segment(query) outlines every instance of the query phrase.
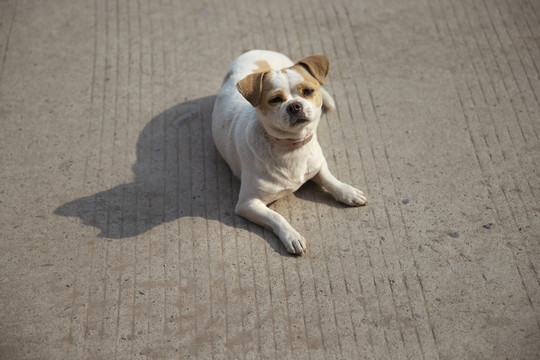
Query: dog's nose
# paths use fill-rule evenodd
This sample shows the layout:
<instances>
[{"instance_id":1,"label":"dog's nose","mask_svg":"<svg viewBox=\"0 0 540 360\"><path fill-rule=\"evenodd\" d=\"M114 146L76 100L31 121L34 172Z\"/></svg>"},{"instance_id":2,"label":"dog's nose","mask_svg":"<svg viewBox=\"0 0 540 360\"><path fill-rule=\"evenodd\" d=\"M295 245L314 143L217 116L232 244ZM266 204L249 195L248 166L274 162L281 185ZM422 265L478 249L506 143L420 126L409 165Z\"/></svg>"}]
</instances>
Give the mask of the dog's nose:
<instances>
[{"instance_id":1,"label":"dog's nose","mask_svg":"<svg viewBox=\"0 0 540 360\"><path fill-rule=\"evenodd\" d=\"M303 107L301 103L299 102L294 102L290 104L289 104L287 108L287 112L291 115L295 115L301 111Z\"/></svg>"}]
</instances>

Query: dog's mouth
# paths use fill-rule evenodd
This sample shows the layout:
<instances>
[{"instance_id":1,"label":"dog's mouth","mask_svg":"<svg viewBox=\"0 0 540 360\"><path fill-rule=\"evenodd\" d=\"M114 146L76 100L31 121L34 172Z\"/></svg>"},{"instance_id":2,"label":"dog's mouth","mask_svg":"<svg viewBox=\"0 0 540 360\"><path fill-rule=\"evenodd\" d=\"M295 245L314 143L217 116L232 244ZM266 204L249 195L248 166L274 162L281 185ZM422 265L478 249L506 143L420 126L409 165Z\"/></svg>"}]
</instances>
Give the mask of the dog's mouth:
<instances>
[{"instance_id":1,"label":"dog's mouth","mask_svg":"<svg viewBox=\"0 0 540 360\"><path fill-rule=\"evenodd\" d=\"M301 115L303 116L291 117L290 117L289 121L289 125L292 127L298 126L306 123L310 122L310 120L307 116Z\"/></svg>"},{"instance_id":2,"label":"dog's mouth","mask_svg":"<svg viewBox=\"0 0 540 360\"><path fill-rule=\"evenodd\" d=\"M294 128L303 126L312 121L312 115L310 109L304 107L296 111L292 111L287 110L287 112L283 118L287 127ZM290 105L287 109L291 109Z\"/></svg>"},{"instance_id":3,"label":"dog's mouth","mask_svg":"<svg viewBox=\"0 0 540 360\"><path fill-rule=\"evenodd\" d=\"M292 119L291 125L293 126L303 124L309 122L309 119L305 117L298 117L300 118Z\"/></svg>"}]
</instances>

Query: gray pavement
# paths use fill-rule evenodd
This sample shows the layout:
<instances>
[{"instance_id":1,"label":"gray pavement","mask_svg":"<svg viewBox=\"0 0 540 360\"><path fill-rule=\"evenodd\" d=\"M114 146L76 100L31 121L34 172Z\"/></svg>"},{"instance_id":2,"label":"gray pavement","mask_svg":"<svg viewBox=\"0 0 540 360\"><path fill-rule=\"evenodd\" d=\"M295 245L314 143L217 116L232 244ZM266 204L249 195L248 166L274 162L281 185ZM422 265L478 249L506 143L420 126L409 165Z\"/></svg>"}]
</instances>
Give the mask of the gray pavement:
<instances>
[{"instance_id":1,"label":"gray pavement","mask_svg":"<svg viewBox=\"0 0 540 360\"><path fill-rule=\"evenodd\" d=\"M533 0L367 0L217 1L79 0L0 1L0 359L273 359L540 359L540 76L540 2ZM290 257L273 234L233 214L239 184L213 147L209 123L214 99L227 66L239 53L256 48L276 50L296 59L313 54L326 54L332 62L327 88L335 98L338 110L323 119L318 134L333 173L369 194L369 206L357 208L342 207L314 184L307 184L295 194L272 205L309 241L309 253L302 257Z\"/></svg>"}]
</instances>

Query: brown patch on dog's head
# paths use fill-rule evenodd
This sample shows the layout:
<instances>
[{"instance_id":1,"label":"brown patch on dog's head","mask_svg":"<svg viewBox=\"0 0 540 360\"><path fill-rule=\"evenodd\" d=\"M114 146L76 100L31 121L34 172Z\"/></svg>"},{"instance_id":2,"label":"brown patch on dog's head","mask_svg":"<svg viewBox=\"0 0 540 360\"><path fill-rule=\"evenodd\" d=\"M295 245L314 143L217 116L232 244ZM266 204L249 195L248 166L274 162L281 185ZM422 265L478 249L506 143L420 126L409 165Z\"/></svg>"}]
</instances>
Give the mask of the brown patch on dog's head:
<instances>
[{"instance_id":1,"label":"brown patch on dog's head","mask_svg":"<svg viewBox=\"0 0 540 360\"><path fill-rule=\"evenodd\" d=\"M265 72L269 72L272 70L269 64L266 60L259 60L254 63L257 67L254 72L254 73Z\"/></svg>"},{"instance_id":2,"label":"brown patch on dog's head","mask_svg":"<svg viewBox=\"0 0 540 360\"><path fill-rule=\"evenodd\" d=\"M328 74L330 66L329 60L326 56L322 55L314 55L305 58L299 61L295 65L295 67L299 66L307 70L311 76L313 76L321 85L325 85L325 80Z\"/></svg>"}]
</instances>

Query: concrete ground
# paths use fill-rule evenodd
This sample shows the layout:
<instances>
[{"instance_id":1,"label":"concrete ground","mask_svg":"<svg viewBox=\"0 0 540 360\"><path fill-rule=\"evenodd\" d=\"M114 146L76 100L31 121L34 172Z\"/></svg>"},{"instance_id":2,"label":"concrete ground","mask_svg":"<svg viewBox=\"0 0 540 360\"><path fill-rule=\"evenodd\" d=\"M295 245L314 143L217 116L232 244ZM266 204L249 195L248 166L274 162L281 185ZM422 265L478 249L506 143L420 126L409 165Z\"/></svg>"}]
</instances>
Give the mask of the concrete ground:
<instances>
[{"instance_id":1,"label":"concrete ground","mask_svg":"<svg viewBox=\"0 0 540 360\"><path fill-rule=\"evenodd\" d=\"M0 282L0 359L259 359L540 359L540 2L533 0L355 0L219 1L79 0L23 1L0 1ZM315 185L309 183L295 194L272 205L310 242L309 254L291 258L273 234L233 214L239 184L213 147L209 124L214 98L229 62L248 48L274 49L296 59L313 54L327 54L332 64L327 89L335 96L338 110L324 118L318 133L333 173L368 193L369 206L357 208L342 207Z\"/></svg>"}]
</instances>

